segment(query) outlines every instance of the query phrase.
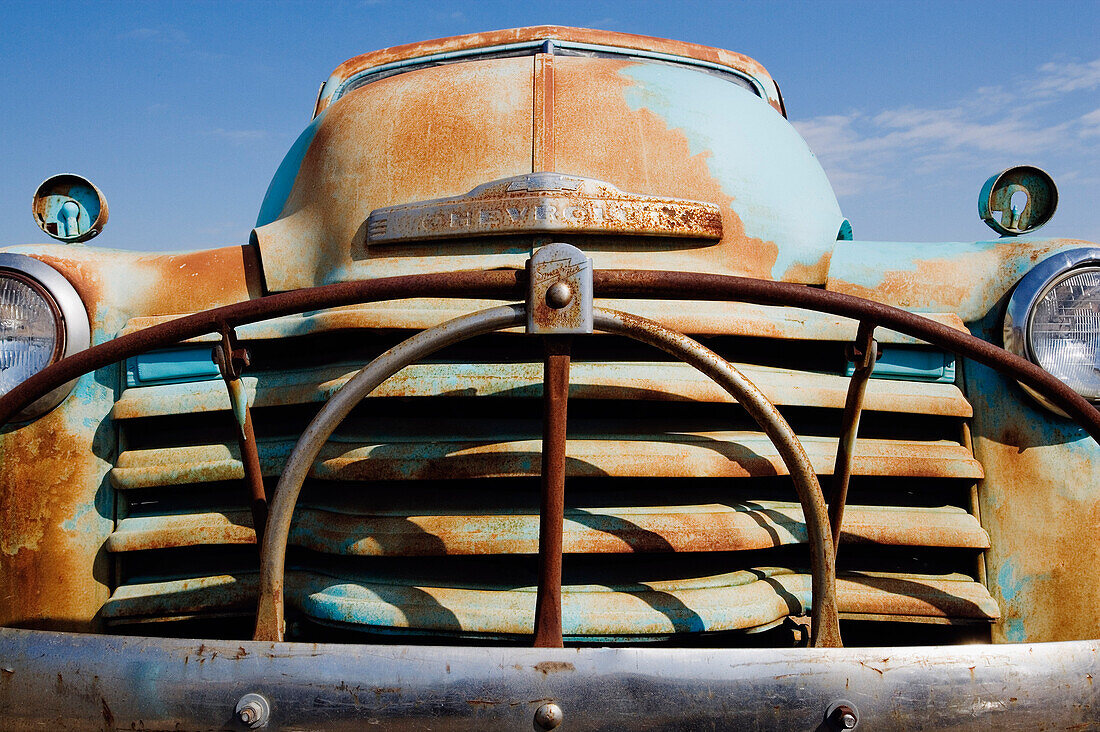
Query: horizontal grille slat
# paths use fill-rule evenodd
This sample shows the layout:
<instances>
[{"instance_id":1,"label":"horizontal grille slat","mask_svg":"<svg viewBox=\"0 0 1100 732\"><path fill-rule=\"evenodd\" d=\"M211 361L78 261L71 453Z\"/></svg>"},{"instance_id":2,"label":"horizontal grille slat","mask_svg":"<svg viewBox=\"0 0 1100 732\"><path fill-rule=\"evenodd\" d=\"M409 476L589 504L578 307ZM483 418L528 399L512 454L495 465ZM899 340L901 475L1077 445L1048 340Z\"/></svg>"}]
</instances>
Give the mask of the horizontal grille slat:
<instances>
[{"instance_id":1,"label":"horizontal grille slat","mask_svg":"<svg viewBox=\"0 0 1100 732\"><path fill-rule=\"evenodd\" d=\"M570 399L641 399L665 401L734 402L733 398L706 376L687 364L642 362L576 363L571 364ZM537 397L541 392L541 363L508 364L416 364L407 367L378 387L370 397L426 397L455 393L467 397ZM358 370L358 365L347 364L328 368L266 373L242 378L253 408L325 402ZM128 419L229 410L228 397L220 381L129 388L113 408L114 419ZM771 368L742 363L734 364L774 405L843 408L849 378L839 375ZM873 379L868 384L864 408L869 411L886 411L960 417L970 417L972 409L956 385Z\"/></svg>"},{"instance_id":2,"label":"horizontal grille slat","mask_svg":"<svg viewBox=\"0 0 1100 732\"><path fill-rule=\"evenodd\" d=\"M761 433L715 433L662 435L648 440L629 435L598 440L568 439L566 474L571 476L747 478L788 474L772 441ZM430 442L382 442L375 444L327 443L310 473L313 478L332 480L417 480L539 475L541 440L463 441L456 435ZM124 451L110 474L114 485L119 489L239 479L244 476L236 445L216 445ZM860 439L855 448L852 475L981 478L981 466L964 446L946 441L922 442ZM838 440L828 437L802 437L802 442L816 473L831 475ZM278 476L294 445L293 441L262 441L258 442L263 475Z\"/></svg>"},{"instance_id":3,"label":"horizontal grille slat","mask_svg":"<svg viewBox=\"0 0 1100 732\"><path fill-rule=\"evenodd\" d=\"M563 586L563 629L566 635L635 635L732 630L758 627L808 610L810 597L809 575L774 566L685 581L644 583L618 588L614 586ZM318 619L380 627L479 633L530 634L533 630L535 592L533 587L492 590L386 584L331 577L311 572L289 571L287 579L288 599ZM837 578L838 611L851 614L915 616L993 620L1000 616L996 604L983 586L962 575L928 576L853 572ZM258 576L251 573L129 586L117 590L102 613L109 620L235 610L247 613L253 608Z\"/></svg>"},{"instance_id":4,"label":"horizontal grille slat","mask_svg":"<svg viewBox=\"0 0 1100 732\"><path fill-rule=\"evenodd\" d=\"M651 319L680 332L708 335L744 335L789 340L851 341L856 337L857 324L849 319L815 311L792 307L768 306L736 302L718 304L710 302L596 298L595 306L630 312ZM240 338L249 340L278 339L336 330L424 329L478 310L499 306L511 301L470 299L462 300L415 298L356 305L242 325L236 329ZM123 335L180 317L180 315L131 318L119 335ZM881 343L919 344L917 339L880 327L874 336ZM923 316L960 331L966 331L966 326L956 313L929 313ZM210 334L193 340L215 342L221 336Z\"/></svg>"},{"instance_id":5,"label":"horizontal grille slat","mask_svg":"<svg viewBox=\"0 0 1100 732\"><path fill-rule=\"evenodd\" d=\"M563 550L568 553L681 552L754 550L808 541L801 507L791 502L763 501L730 504L582 509L566 509ZM432 515L386 516L342 513L306 507L297 510L289 543L319 552L365 556L399 556L509 554L533 554L538 552L538 514L527 513L464 515ZM892 508L853 505L846 508L842 541L904 546L988 548L988 536L973 516L958 508ZM255 543L250 511L233 511L125 518L106 542L110 552L141 551L184 546Z\"/></svg>"}]
</instances>

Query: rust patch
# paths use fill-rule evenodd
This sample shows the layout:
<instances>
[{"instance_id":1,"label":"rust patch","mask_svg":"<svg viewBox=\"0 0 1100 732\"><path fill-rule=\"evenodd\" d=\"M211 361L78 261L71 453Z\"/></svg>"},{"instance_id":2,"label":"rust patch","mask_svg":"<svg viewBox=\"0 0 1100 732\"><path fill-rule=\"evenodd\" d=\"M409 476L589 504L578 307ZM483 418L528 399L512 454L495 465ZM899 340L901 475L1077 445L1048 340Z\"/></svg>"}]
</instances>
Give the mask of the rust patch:
<instances>
[{"instance_id":1,"label":"rust patch","mask_svg":"<svg viewBox=\"0 0 1100 732\"><path fill-rule=\"evenodd\" d=\"M966 252L950 257L914 261L912 268L884 272L879 283L873 286L830 277L827 283L827 289L907 309L926 308L941 308L947 311L965 309L966 304L975 300L980 303L995 302L1014 284L1020 273L1046 258L1050 253L1067 245L1067 240L1048 240L1039 242L1008 240L997 242L994 249ZM993 292L983 292L982 288L998 288ZM1021 260L1030 263L1021 270Z\"/></svg>"},{"instance_id":2,"label":"rust patch","mask_svg":"<svg viewBox=\"0 0 1100 732\"><path fill-rule=\"evenodd\" d=\"M461 194L484 182L530 172L532 151L532 60L514 57L426 69L384 79L348 95L333 107L319 126L279 219L255 232L264 256L266 280L273 289L281 290L316 284L332 269L352 259L371 259L390 274L410 258L402 253L368 251L364 248L367 216L376 208ZM482 249L482 260L468 267L487 266Z\"/></svg>"},{"instance_id":3,"label":"rust patch","mask_svg":"<svg viewBox=\"0 0 1100 732\"><path fill-rule=\"evenodd\" d=\"M799 262L792 263L779 278L784 281L817 284L822 284L826 282L833 251L829 249L816 262L808 264Z\"/></svg>"},{"instance_id":4,"label":"rust patch","mask_svg":"<svg viewBox=\"0 0 1100 732\"><path fill-rule=\"evenodd\" d=\"M545 675L556 673L576 671L574 664L567 662L557 662L547 661L536 664L533 669Z\"/></svg>"},{"instance_id":5,"label":"rust patch","mask_svg":"<svg viewBox=\"0 0 1100 732\"><path fill-rule=\"evenodd\" d=\"M96 574L104 570L98 548L103 538L95 536L88 526L78 523L67 530L64 525L95 512L96 497L102 478L96 458L89 448L93 436L88 432L69 430L63 410L59 409L24 427L1 438L3 468L0 472L0 625L21 624L47 628L89 629L85 622L93 616L107 596L105 583L96 579Z\"/></svg>"},{"instance_id":6,"label":"rust patch","mask_svg":"<svg viewBox=\"0 0 1100 732\"><path fill-rule=\"evenodd\" d=\"M733 200L708 169L709 152L692 153L687 137L648 109L632 110L625 97L634 82L619 72L635 64L629 61L561 57L555 61L555 152L558 171L609 182L623 190L709 202L718 206L722 216L722 240L712 247L646 253L645 257L589 251L597 267L640 266L647 268L710 272L728 272L769 279L779 253L777 244L746 236L742 222L732 208ZM593 110L599 110L601 124L593 124Z\"/></svg>"},{"instance_id":7,"label":"rust patch","mask_svg":"<svg viewBox=\"0 0 1100 732\"><path fill-rule=\"evenodd\" d=\"M228 247L219 249L174 255L143 257L135 263L134 281L149 284L146 290L151 296L140 310L144 316L198 312L211 307L250 299L258 287L255 257L250 247Z\"/></svg>"},{"instance_id":8,"label":"rust patch","mask_svg":"<svg viewBox=\"0 0 1100 732\"><path fill-rule=\"evenodd\" d=\"M85 305L94 327L106 317L123 313L151 316L188 313L262 296L262 277L256 251L252 246L232 246L223 248L181 254L147 255L89 250L50 251L33 255L61 272L77 291ZM112 313L97 312L108 305Z\"/></svg>"}]
</instances>

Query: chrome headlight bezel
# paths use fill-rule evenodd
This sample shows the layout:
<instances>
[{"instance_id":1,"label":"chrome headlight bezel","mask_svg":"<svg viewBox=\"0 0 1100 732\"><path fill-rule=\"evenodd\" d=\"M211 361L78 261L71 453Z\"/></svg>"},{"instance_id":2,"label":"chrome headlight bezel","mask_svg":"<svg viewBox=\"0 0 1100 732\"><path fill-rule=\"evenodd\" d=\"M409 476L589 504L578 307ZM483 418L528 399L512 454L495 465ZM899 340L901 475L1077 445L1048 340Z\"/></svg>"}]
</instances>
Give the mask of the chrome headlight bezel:
<instances>
[{"instance_id":1,"label":"chrome headlight bezel","mask_svg":"<svg viewBox=\"0 0 1100 732\"><path fill-rule=\"evenodd\" d=\"M90 326L88 314L83 302L73 285L57 270L41 261L25 255L12 253L0 253L0 275L16 279L33 289L46 300L54 314L57 341L51 363L88 348L90 344ZM14 417L18 421L28 421L40 417L58 405L69 395L76 384L74 380L55 389L30 405Z\"/></svg>"},{"instance_id":2,"label":"chrome headlight bezel","mask_svg":"<svg viewBox=\"0 0 1100 732\"><path fill-rule=\"evenodd\" d=\"M1042 261L1028 272L1019 282L1009 298L1004 321L1004 345L1005 349L1042 367L1035 354L1032 342L1032 318L1037 304L1056 286L1066 279L1080 273L1100 268L1100 248L1089 247L1060 252ZM1020 384L1028 393L1045 407L1058 414L1065 416L1062 411L1026 385ZM1100 402L1100 398L1085 397L1095 403Z\"/></svg>"}]
</instances>

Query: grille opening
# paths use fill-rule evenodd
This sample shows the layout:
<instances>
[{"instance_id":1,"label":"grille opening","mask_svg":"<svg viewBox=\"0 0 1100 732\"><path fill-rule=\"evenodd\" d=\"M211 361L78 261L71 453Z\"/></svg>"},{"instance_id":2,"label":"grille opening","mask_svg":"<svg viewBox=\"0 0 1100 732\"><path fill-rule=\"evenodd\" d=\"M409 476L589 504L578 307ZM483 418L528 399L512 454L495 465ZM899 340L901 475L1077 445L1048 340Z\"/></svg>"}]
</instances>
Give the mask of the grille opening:
<instances>
[{"instance_id":1,"label":"grille opening","mask_svg":"<svg viewBox=\"0 0 1100 732\"><path fill-rule=\"evenodd\" d=\"M471 515L529 511L538 512L540 483L536 477L407 481L306 481L297 505L340 512L376 515ZM567 507L599 508L723 504L766 501L798 502L790 477L778 476L770 478L737 479L717 478L601 478L577 477L568 479L565 498ZM128 490L123 495L125 516L154 516L249 509L249 497L241 480ZM969 508L971 479L944 479L936 481L909 477L853 476L849 488L847 505L938 508L944 506ZM273 495L278 479L265 479L268 495ZM824 491L828 490L830 476L818 476Z\"/></svg>"},{"instance_id":2,"label":"grille opening","mask_svg":"<svg viewBox=\"0 0 1100 732\"><path fill-rule=\"evenodd\" d=\"M252 356L248 373L317 368L336 362L365 365L380 354L419 332L415 330L377 330L373 331L339 330L306 335L290 339L258 339L245 342ZM781 369L818 371L824 373L843 373L846 365L845 343L833 341L786 340L747 336L713 335L692 335L701 343L732 362L770 366ZM515 333L493 333L475 337L442 349L426 359L427 363L533 363L542 361L542 348L538 339ZM656 348L622 336L598 334L573 341L570 357L577 362L628 362L633 361L674 362L673 357Z\"/></svg>"},{"instance_id":3,"label":"grille opening","mask_svg":"<svg viewBox=\"0 0 1100 732\"><path fill-rule=\"evenodd\" d=\"M296 570L312 572L339 580L399 585L508 590L537 585L537 555L350 557L325 554L290 546L287 553L288 573ZM627 588L655 582L691 581L744 570L757 572L758 568L779 567L809 574L809 548L804 544L760 550L666 554L643 553L605 555L567 554L563 556L563 585L596 585ZM255 545L234 545L167 548L128 553L119 560L119 584L141 584L219 575L247 575L259 572L259 555ZM837 570L840 575L871 572L923 575L971 574L976 550L915 547L888 547L860 544L845 544L838 553Z\"/></svg>"},{"instance_id":4,"label":"grille opening","mask_svg":"<svg viewBox=\"0 0 1100 732\"><path fill-rule=\"evenodd\" d=\"M541 401L537 398L496 397L477 400L476 410L468 397L365 398L335 432L335 439L360 437L371 442L422 440L536 439L541 436ZM699 432L759 432L760 426L737 404L640 400L570 399L568 436L572 439L612 439ZM124 427L127 450L236 442L236 426L228 410L217 412L151 417L127 421ZM860 422L860 438L924 441L948 440L957 442L962 429L959 418L932 415L909 415L899 421L896 414L865 411ZM296 439L321 407L320 403L253 408L252 417L257 439ZM836 436L841 428L842 410L785 405L778 409L799 436ZM541 388L532 397L540 396Z\"/></svg>"}]
</instances>

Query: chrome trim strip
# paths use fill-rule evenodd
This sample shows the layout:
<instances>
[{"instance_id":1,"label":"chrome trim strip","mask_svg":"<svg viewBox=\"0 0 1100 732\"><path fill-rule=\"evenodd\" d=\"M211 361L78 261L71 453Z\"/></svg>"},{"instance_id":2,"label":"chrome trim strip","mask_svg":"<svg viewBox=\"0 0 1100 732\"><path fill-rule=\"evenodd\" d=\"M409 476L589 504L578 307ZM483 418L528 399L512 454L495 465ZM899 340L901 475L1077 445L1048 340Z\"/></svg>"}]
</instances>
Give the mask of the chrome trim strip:
<instances>
[{"instance_id":1,"label":"chrome trim strip","mask_svg":"<svg viewBox=\"0 0 1100 732\"><path fill-rule=\"evenodd\" d=\"M1100 640L1024 645L987 645L860 649L564 649L351 645L143 638L0 629L0 728L7 730L59 728L240 729L233 712L245 694L260 694L270 702L270 729L363 729L375 724L391 729L531 729L536 709L552 701L561 708L568 729L708 728L729 729L822 729L825 712L843 700L857 708L861 730L1093 728L1100 703Z\"/></svg>"},{"instance_id":2,"label":"chrome trim strip","mask_svg":"<svg viewBox=\"0 0 1100 732\"><path fill-rule=\"evenodd\" d=\"M403 72L477 56L510 53L520 51L531 51L532 56L549 41L555 48L592 52L643 59L699 68L734 75L750 83L758 97L767 102L768 96L762 83L751 75L737 68L712 62L664 53L635 49L553 39L544 39L438 53L393 62L369 68L354 74L343 80L333 93L329 104L333 104L345 94L369 83L369 77L396 71Z\"/></svg>"}]
</instances>

